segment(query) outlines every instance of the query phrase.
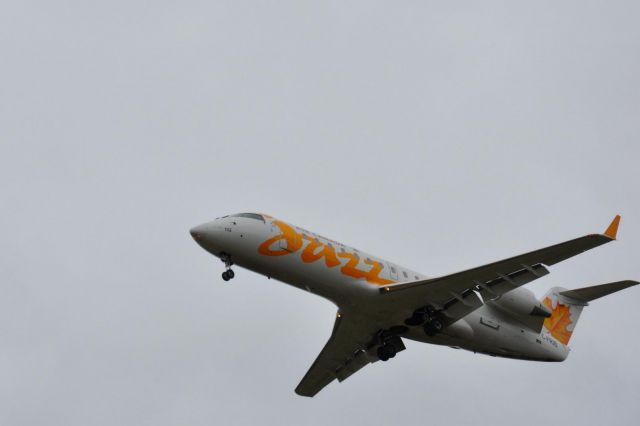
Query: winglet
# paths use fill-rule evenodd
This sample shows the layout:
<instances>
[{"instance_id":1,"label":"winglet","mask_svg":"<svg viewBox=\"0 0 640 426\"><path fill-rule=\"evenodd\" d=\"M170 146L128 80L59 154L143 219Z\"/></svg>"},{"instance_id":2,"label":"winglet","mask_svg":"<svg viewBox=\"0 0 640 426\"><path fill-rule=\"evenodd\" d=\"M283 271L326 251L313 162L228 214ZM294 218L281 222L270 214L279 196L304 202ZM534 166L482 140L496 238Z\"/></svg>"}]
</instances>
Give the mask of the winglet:
<instances>
[{"instance_id":1,"label":"winglet","mask_svg":"<svg viewBox=\"0 0 640 426\"><path fill-rule=\"evenodd\" d=\"M604 233L604 235L614 240L616 239L616 237L621 217L620 215L616 215Z\"/></svg>"}]
</instances>

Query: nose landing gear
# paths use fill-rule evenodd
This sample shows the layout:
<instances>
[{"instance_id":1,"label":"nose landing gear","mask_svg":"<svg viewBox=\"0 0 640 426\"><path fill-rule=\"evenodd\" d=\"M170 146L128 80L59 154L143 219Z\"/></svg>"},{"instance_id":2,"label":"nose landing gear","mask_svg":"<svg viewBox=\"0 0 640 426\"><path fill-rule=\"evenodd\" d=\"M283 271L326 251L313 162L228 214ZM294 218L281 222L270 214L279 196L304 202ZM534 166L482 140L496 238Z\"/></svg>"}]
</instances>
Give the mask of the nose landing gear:
<instances>
[{"instance_id":1,"label":"nose landing gear","mask_svg":"<svg viewBox=\"0 0 640 426\"><path fill-rule=\"evenodd\" d=\"M222 278L224 281L228 281L234 278L235 274L231 267L233 264L232 259L231 261L231 256L223 252L220 256L221 261L225 264L225 266L226 270L222 273Z\"/></svg>"}]
</instances>

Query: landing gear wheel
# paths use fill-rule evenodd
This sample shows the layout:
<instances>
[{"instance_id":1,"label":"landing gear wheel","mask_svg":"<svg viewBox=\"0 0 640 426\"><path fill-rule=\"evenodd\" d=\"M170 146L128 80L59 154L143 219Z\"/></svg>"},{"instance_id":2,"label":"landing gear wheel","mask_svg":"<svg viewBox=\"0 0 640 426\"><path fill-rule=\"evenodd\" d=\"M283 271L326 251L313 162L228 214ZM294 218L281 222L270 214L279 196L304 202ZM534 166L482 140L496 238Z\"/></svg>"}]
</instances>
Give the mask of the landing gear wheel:
<instances>
[{"instance_id":1,"label":"landing gear wheel","mask_svg":"<svg viewBox=\"0 0 640 426\"><path fill-rule=\"evenodd\" d=\"M437 333L436 331L432 329L431 325L428 323L424 325L424 331L427 336L431 337L436 335Z\"/></svg>"},{"instance_id":2,"label":"landing gear wheel","mask_svg":"<svg viewBox=\"0 0 640 426\"><path fill-rule=\"evenodd\" d=\"M386 344L384 345L379 347L377 351L378 358L383 361L386 361L391 358L395 357L395 356L397 352L396 348L392 345L390 344Z\"/></svg>"},{"instance_id":3,"label":"landing gear wheel","mask_svg":"<svg viewBox=\"0 0 640 426\"><path fill-rule=\"evenodd\" d=\"M390 345L385 345L386 351L389 358L393 358L395 357L397 352L395 347L394 346L389 344Z\"/></svg>"},{"instance_id":4,"label":"landing gear wheel","mask_svg":"<svg viewBox=\"0 0 640 426\"><path fill-rule=\"evenodd\" d=\"M382 361L386 361L390 358L389 357L385 349L385 346L382 346L377 349L377 354L378 358Z\"/></svg>"},{"instance_id":5,"label":"landing gear wheel","mask_svg":"<svg viewBox=\"0 0 640 426\"><path fill-rule=\"evenodd\" d=\"M404 321L406 325L411 326L418 326L424 323L424 315L418 313L414 313L414 315L406 320Z\"/></svg>"},{"instance_id":6,"label":"landing gear wheel","mask_svg":"<svg viewBox=\"0 0 640 426\"><path fill-rule=\"evenodd\" d=\"M229 281L231 278L228 273L228 271L226 271L222 273L222 277L224 281Z\"/></svg>"},{"instance_id":7,"label":"landing gear wheel","mask_svg":"<svg viewBox=\"0 0 640 426\"><path fill-rule=\"evenodd\" d=\"M431 322L431 326L436 332L440 332L444 329L443 324L439 319L433 319Z\"/></svg>"},{"instance_id":8,"label":"landing gear wheel","mask_svg":"<svg viewBox=\"0 0 640 426\"><path fill-rule=\"evenodd\" d=\"M412 316L404 321L406 325L411 326L418 326L423 325L427 322L434 318L437 314L436 309L429 305L418 309L412 314Z\"/></svg>"},{"instance_id":9,"label":"landing gear wheel","mask_svg":"<svg viewBox=\"0 0 640 426\"><path fill-rule=\"evenodd\" d=\"M444 326L441 320L435 318L430 321L424 324L424 331L427 336L433 336L437 334L443 330Z\"/></svg>"},{"instance_id":10,"label":"landing gear wheel","mask_svg":"<svg viewBox=\"0 0 640 426\"><path fill-rule=\"evenodd\" d=\"M235 274L233 270L232 269L228 269L230 270L226 271L227 275L229 278L229 279L233 279L235 276Z\"/></svg>"}]
</instances>

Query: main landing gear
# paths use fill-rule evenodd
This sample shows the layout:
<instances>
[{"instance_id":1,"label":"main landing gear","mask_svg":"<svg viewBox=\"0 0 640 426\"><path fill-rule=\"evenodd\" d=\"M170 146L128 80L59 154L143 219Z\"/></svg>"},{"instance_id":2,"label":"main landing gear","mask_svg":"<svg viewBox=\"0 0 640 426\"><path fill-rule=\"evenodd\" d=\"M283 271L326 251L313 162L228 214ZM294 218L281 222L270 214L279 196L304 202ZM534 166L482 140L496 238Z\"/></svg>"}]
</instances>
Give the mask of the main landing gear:
<instances>
[{"instance_id":1,"label":"main landing gear","mask_svg":"<svg viewBox=\"0 0 640 426\"><path fill-rule=\"evenodd\" d=\"M410 319L405 320L405 324L411 326L422 326L424 331L427 336L433 336L441 332L444 328L444 324L442 316L436 309L431 306L426 306L426 307L416 310Z\"/></svg>"},{"instance_id":2,"label":"main landing gear","mask_svg":"<svg viewBox=\"0 0 640 426\"><path fill-rule=\"evenodd\" d=\"M438 318L431 318L430 320L426 322L423 326L424 331L427 336L434 336L442 331L444 327L444 325L440 319Z\"/></svg>"},{"instance_id":3,"label":"main landing gear","mask_svg":"<svg viewBox=\"0 0 640 426\"><path fill-rule=\"evenodd\" d=\"M397 353L405 349L405 347L399 335L407 331L407 327L399 326L397 327L393 327L389 330L380 333L379 336L380 345L377 349L376 352L377 357L383 362L395 357Z\"/></svg>"},{"instance_id":4,"label":"main landing gear","mask_svg":"<svg viewBox=\"0 0 640 426\"><path fill-rule=\"evenodd\" d=\"M220 256L221 261L225 264L225 266L226 270L222 273L222 278L224 281L228 281L234 278L235 274L231 267L233 264L232 259L231 261L231 256L223 252Z\"/></svg>"},{"instance_id":5,"label":"main landing gear","mask_svg":"<svg viewBox=\"0 0 640 426\"><path fill-rule=\"evenodd\" d=\"M396 349L393 345L389 344L384 344L386 345L380 346L377 350L377 354L378 358L382 361L386 361L396 356L397 351Z\"/></svg>"}]
</instances>

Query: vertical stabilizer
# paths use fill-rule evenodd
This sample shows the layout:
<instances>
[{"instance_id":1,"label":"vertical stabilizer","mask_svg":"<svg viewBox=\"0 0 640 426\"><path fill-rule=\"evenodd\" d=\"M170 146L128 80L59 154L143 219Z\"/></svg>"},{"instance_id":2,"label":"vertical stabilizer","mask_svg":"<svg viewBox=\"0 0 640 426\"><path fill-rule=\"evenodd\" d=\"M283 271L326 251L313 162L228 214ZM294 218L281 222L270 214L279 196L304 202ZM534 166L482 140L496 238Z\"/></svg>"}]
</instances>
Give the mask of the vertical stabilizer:
<instances>
[{"instance_id":1,"label":"vertical stabilizer","mask_svg":"<svg viewBox=\"0 0 640 426\"><path fill-rule=\"evenodd\" d=\"M568 344L583 309L589 302L613 293L640 284L636 281L626 280L576 289L572 290L568 290L559 287L555 287L549 290L545 296L542 302L552 312L551 316L544 320L543 330L552 335L556 340L565 345Z\"/></svg>"},{"instance_id":2,"label":"vertical stabilizer","mask_svg":"<svg viewBox=\"0 0 640 426\"><path fill-rule=\"evenodd\" d=\"M554 287L547 292L542 302L552 312L551 316L545 319L543 325L543 332L546 331L559 342L567 346L581 314L583 307L588 304L584 301L580 301L563 296L562 294L566 289L558 287Z\"/></svg>"}]
</instances>

